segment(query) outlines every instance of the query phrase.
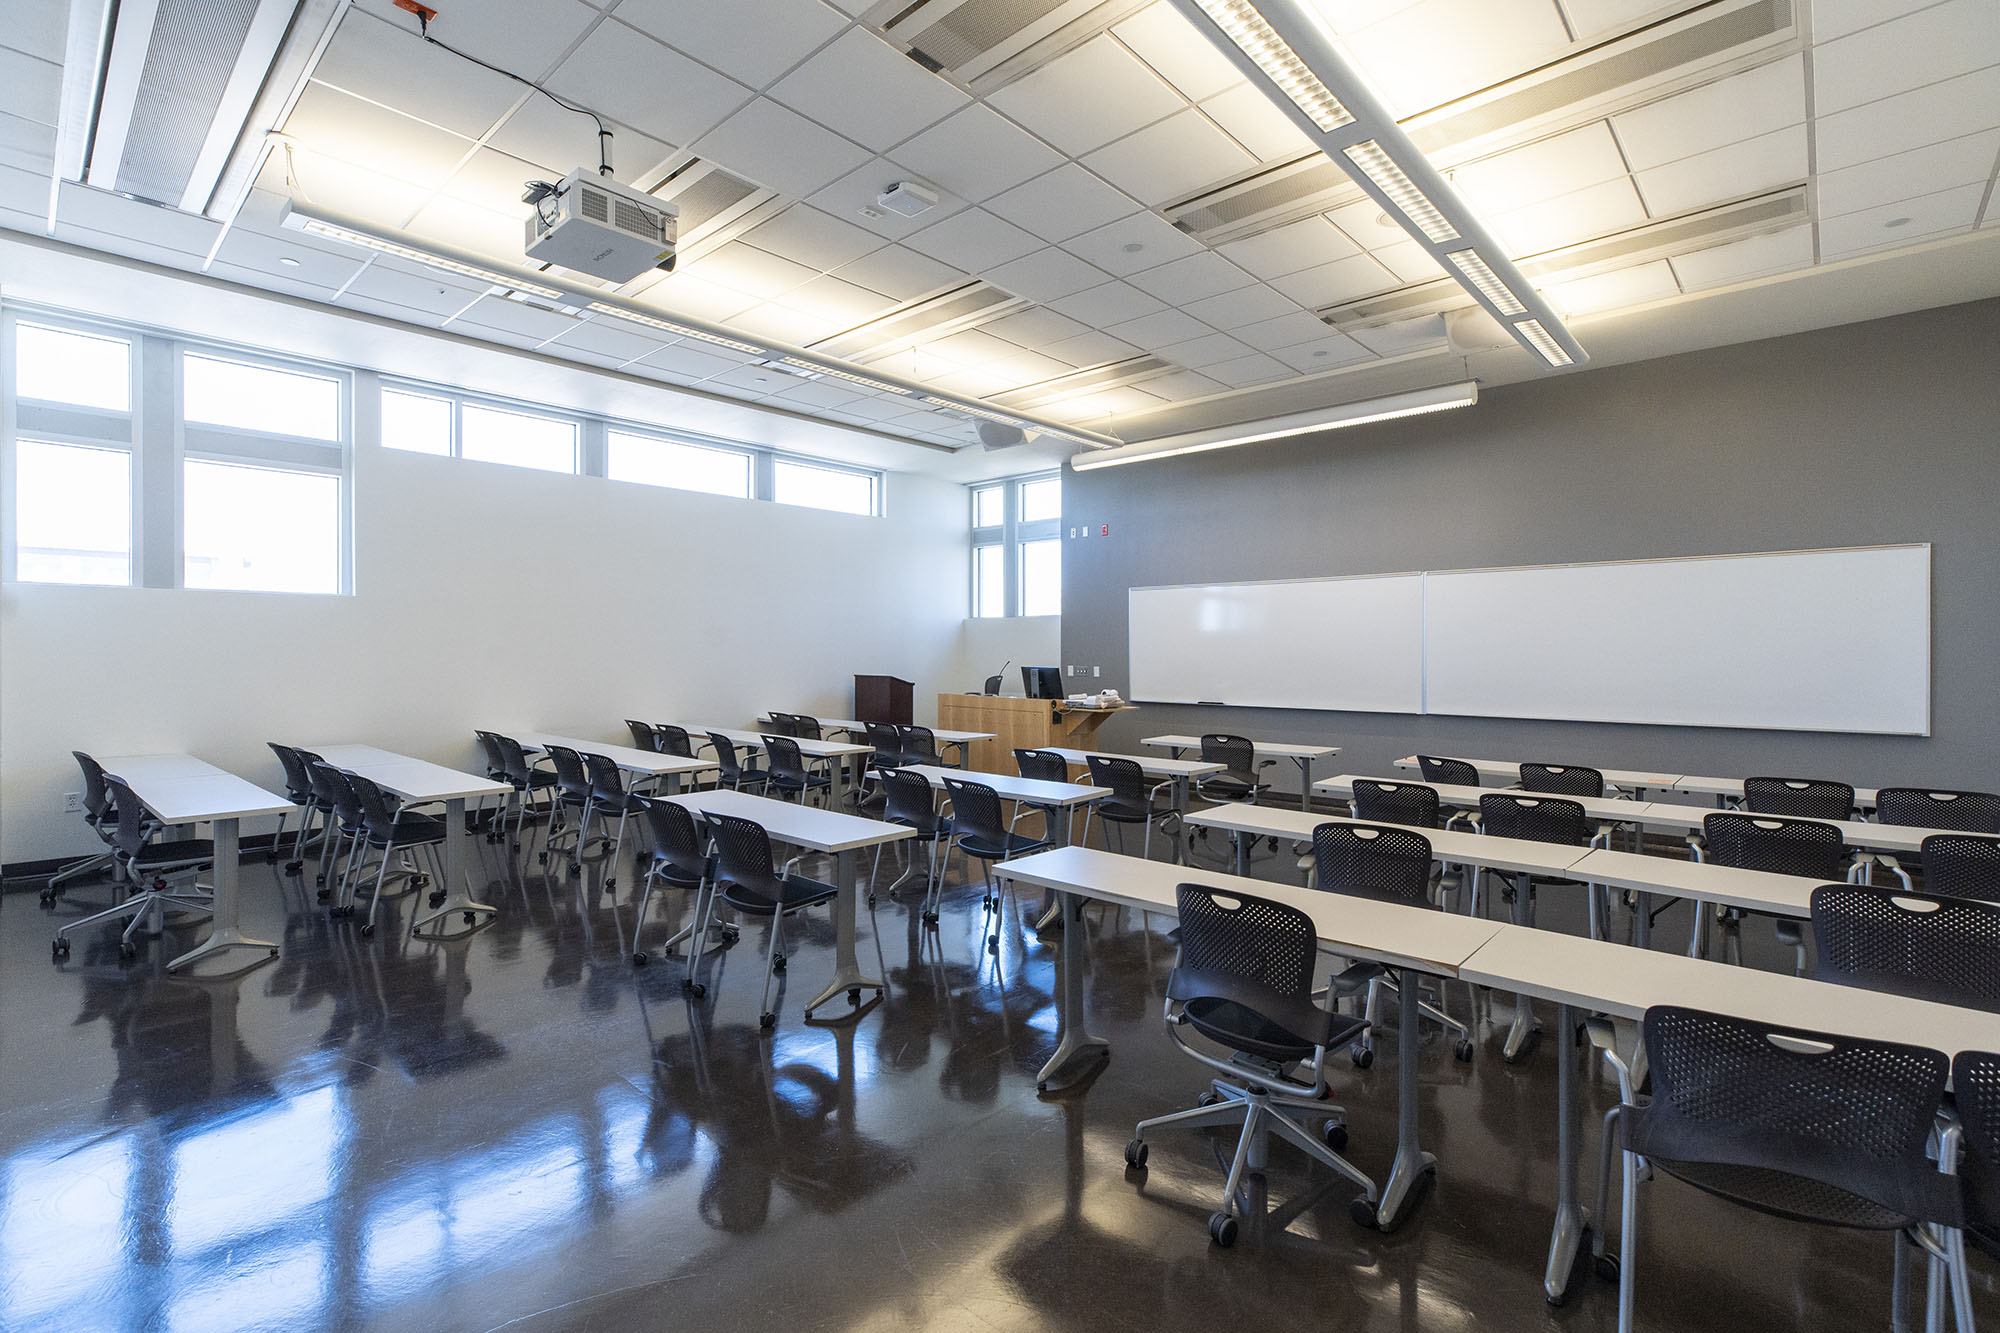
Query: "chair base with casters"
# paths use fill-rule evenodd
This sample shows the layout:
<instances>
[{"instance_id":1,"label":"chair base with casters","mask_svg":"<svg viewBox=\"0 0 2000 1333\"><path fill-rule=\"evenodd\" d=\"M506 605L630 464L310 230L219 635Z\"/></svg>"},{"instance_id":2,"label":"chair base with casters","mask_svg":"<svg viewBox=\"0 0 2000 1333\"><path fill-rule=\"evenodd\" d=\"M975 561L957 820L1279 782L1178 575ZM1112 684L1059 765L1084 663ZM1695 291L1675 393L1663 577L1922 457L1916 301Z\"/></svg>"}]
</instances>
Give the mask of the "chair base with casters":
<instances>
[{"instance_id":1,"label":"chair base with casters","mask_svg":"<svg viewBox=\"0 0 2000 1333\"><path fill-rule=\"evenodd\" d=\"M108 851L69 864L54 873L39 892L39 902L46 907L64 894L62 886L73 880L107 871L116 872L116 856Z\"/></svg>"},{"instance_id":2,"label":"chair base with casters","mask_svg":"<svg viewBox=\"0 0 2000 1333\"><path fill-rule=\"evenodd\" d=\"M760 1000L760 1027L768 1031L776 1026L777 1014L770 1006L770 991L774 977L788 970L783 946L785 917L812 907L832 903L838 896L837 886L786 872L779 877L785 891L782 898L774 900L732 883L721 883L715 896L744 915L769 917L771 921L766 974Z\"/></svg>"},{"instance_id":3,"label":"chair base with casters","mask_svg":"<svg viewBox=\"0 0 2000 1333\"><path fill-rule=\"evenodd\" d=\"M165 912L170 909L190 909L205 915L211 908L210 894L195 887L194 878L213 864L213 844L207 840L189 840L180 842L148 844L147 851L157 857L124 870L135 888L121 903L58 927L52 946L53 959L67 959L71 951L69 934L108 920L126 920L118 945L119 957L126 961L138 956L138 935L158 936L166 929Z\"/></svg>"},{"instance_id":4,"label":"chair base with casters","mask_svg":"<svg viewBox=\"0 0 2000 1333\"><path fill-rule=\"evenodd\" d=\"M940 819L938 831L928 839L921 837L903 840L906 857L906 866L895 880L880 893L894 899L903 884L918 873L918 865L912 847L919 841L927 842L927 857L924 867L924 893L919 902L920 919L927 925L938 925L940 918L941 899L949 857L951 822L947 816ZM873 907L877 896L876 884L883 844L877 844L869 878L868 902ZM941 845L946 851L940 856Z\"/></svg>"}]
</instances>

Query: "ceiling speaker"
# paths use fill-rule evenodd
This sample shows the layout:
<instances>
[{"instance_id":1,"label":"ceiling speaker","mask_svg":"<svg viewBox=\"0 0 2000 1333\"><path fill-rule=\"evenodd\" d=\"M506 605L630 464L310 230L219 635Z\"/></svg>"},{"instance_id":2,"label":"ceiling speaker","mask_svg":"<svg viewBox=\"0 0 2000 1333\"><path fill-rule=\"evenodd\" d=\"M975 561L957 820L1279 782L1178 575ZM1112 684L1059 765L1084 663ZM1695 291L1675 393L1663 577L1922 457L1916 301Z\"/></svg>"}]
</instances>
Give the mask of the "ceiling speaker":
<instances>
[{"instance_id":1,"label":"ceiling speaker","mask_svg":"<svg viewBox=\"0 0 2000 1333\"><path fill-rule=\"evenodd\" d=\"M978 439L988 451L1014 447L1025 443L1031 438L1028 432L1017 426L984 420L975 422Z\"/></svg>"}]
</instances>

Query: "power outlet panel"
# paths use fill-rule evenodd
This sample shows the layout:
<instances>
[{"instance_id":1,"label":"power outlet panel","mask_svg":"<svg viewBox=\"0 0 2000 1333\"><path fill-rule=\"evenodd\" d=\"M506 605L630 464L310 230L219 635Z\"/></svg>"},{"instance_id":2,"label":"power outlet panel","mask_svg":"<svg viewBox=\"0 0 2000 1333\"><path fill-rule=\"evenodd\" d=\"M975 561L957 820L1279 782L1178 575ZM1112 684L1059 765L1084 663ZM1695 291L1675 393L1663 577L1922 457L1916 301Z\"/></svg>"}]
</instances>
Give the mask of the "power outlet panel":
<instances>
[{"instance_id":1,"label":"power outlet panel","mask_svg":"<svg viewBox=\"0 0 2000 1333\"><path fill-rule=\"evenodd\" d=\"M84 811L83 797L82 793L73 792L64 794L64 813L79 814Z\"/></svg>"}]
</instances>

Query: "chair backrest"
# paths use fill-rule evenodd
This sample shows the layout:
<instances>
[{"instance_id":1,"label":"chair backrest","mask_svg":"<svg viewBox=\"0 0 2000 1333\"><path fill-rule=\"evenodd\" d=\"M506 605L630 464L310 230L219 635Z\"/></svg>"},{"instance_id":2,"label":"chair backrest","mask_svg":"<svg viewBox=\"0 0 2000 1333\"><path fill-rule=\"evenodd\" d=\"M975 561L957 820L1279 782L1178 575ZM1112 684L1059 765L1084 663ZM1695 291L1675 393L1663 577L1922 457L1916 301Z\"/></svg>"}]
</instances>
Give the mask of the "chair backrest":
<instances>
[{"instance_id":1,"label":"chair backrest","mask_svg":"<svg viewBox=\"0 0 2000 1333\"><path fill-rule=\"evenodd\" d=\"M781 898L781 888L774 867L770 841L766 830L754 821L731 815L709 813L704 815L716 847L716 877L774 900Z\"/></svg>"},{"instance_id":2,"label":"chair backrest","mask_svg":"<svg viewBox=\"0 0 2000 1333\"><path fill-rule=\"evenodd\" d=\"M1085 757L1091 785L1108 789L1112 792L1109 801L1121 806L1144 807L1149 802L1143 767L1134 759L1112 755L1090 754Z\"/></svg>"},{"instance_id":3,"label":"chair backrest","mask_svg":"<svg viewBox=\"0 0 2000 1333\"><path fill-rule=\"evenodd\" d=\"M1626 1145L1663 1161L1719 1162L1738 1168L1763 1168L1817 1181L1907 1215L1945 1222L1956 1209L1953 1186L1926 1157L1926 1148L1943 1096L1950 1062L1943 1054L1923 1048L1769 1025L1728 1015L1672 1006L1655 1006L1644 1014L1642 1033L1653 1081L1653 1097L1642 1117L1643 1135Z\"/></svg>"},{"instance_id":4,"label":"chair backrest","mask_svg":"<svg viewBox=\"0 0 2000 1333\"><path fill-rule=\"evenodd\" d=\"M147 827L143 805L123 779L106 773L103 778L108 799L116 816L116 821L112 844L117 853L128 858L136 857L147 843Z\"/></svg>"},{"instance_id":5,"label":"chair backrest","mask_svg":"<svg viewBox=\"0 0 2000 1333\"><path fill-rule=\"evenodd\" d=\"M899 728L899 739L904 762L942 765L942 759L938 751L933 729L916 725L906 725Z\"/></svg>"},{"instance_id":6,"label":"chair backrest","mask_svg":"<svg viewBox=\"0 0 2000 1333\"><path fill-rule=\"evenodd\" d=\"M1482 794L1480 801L1482 830L1487 834L1574 846L1586 846L1593 835L1593 830L1579 801L1556 796L1532 796L1508 792Z\"/></svg>"},{"instance_id":7,"label":"chair backrest","mask_svg":"<svg viewBox=\"0 0 2000 1333\"><path fill-rule=\"evenodd\" d=\"M943 782L951 802L954 831L961 835L970 835L990 843L1006 844L1008 829L1001 801L994 789L984 784L947 777Z\"/></svg>"},{"instance_id":8,"label":"chair backrest","mask_svg":"<svg viewBox=\"0 0 2000 1333\"><path fill-rule=\"evenodd\" d=\"M1850 784L1828 780L1769 777L1748 777L1744 781L1744 809L1752 813L1824 820L1848 820L1854 817L1854 790Z\"/></svg>"},{"instance_id":9,"label":"chair backrest","mask_svg":"<svg viewBox=\"0 0 2000 1333\"><path fill-rule=\"evenodd\" d=\"M1966 1222L1990 1234L2000 1227L2000 1055L1992 1052L1960 1052L1952 1064L1953 1101L1962 1128L1965 1157L1959 1168L1964 1184Z\"/></svg>"},{"instance_id":10,"label":"chair backrest","mask_svg":"<svg viewBox=\"0 0 2000 1333\"><path fill-rule=\"evenodd\" d=\"M617 764L607 756L599 753L584 753L582 757L593 797L599 801L622 802L626 795L622 773Z\"/></svg>"},{"instance_id":11,"label":"chair backrest","mask_svg":"<svg viewBox=\"0 0 2000 1333\"><path fill-rule=\"evenodd\" d=\"M824 739L822 727L818 719L807 715L792 715L793 735L800 739L817 741Z\"/></svg>"},{"instance_id":12,"label":"chair backrest","mask_svg":"<svg viewBox=\"0 0 2000 1333\"><path fill-rule=\"evenodd\" d=\"M788 713L769 711L767 717L770 733L785 736L797 736L795 717Z\"/></svg>"},{"instance_id":13,"label":"chair backrest","mask_svg":"<svg viewBox=\"0 0 2000 1333\"><path fill-rule=\"evenodd\" d=\"M983 686L983 693L987 696L997 696L1001 693L1002 683L1002 675L993 675L986 677Z\"/></svg>"},{"instance_id":14,"label":"chair backrest","mask_svg":"<svg viewBox=\"0 0 2000 1333\"><path fill-rule=\"evenodd\" d=\"M1876 809L1878 819L1882 824L2000 835L2000 794L1904 787L1880 789L1877 794Z\"/></svg>"},{"instance_id":15,"label":"chair backrest","mask_svg":"<svg viewBox=\"0 0 2000 1333\"><path fill-rule=\"evenodd\" d=\"M1217 975L1293 998L1310 995L1317 950L1317 935L1310 917L1299 909L1264 898L1195 883L1177 885L1180 955L1176 969Z\"/></svg>"},{"instance_id":16,"label":"chair backrest","mask_svg":"<svg viewBox=\"0 0 2000 1333\"><path fill-rule=\"evenodd\" d=\"M86 815L95 823L111 813L111 798L105 782L106 774L102 767L92 756L79 750L71 752L82 773L84 784L83 802Z\"/></svg>"},{"instance_id":17,"label":"chair backrest","mask_svg":"<svg viewBox=\"0 0 2000 1333\"><path fill-rule=\"evenodd\" d=\"M311 798L311 781L304 762L296 748L267 741L268 747L274 752L283 769L288 799L303 804ZM101 770L90 757L79 752L72 752L84 770L86 783L85 808L93 814L98 813L102 798ZM93 785L98 795L98 805L93 804ZM99 775L94 783L91 775L94 768Z\"/></svg>"},{"instance_id":18,"label":"chair backrest","mask_svg":"<svg viewBox=\"0 0 2000 1333\"><path fill-rule=\"evenodd\" d=\"M365 826L365 816L346 772L322 760L310 760L308 766L313 793L326 806L331 809L340 822L352 828Z\"/></svg>"},{"instance_id":19,"label":"chair backrest","mask_svg":"<svg viewBox=\"0 0 2000 1333\"><path fill-rule=\"evenodd\" d=\"M721 777L725 781L736 781L741 775L743 770L736 753L735 747L728 738L711 730L707 734L714 751Z\"/></svg>"},{"instance_id":20,"label":"chair backrest","mask_svg":"<svg viewBox=\"0 0 2000 1333\"><path fill-rule=\"evenodd\" d=\"M1814 975L1819 980L1912 996L1941 1003L2000 1012L2000 904L1858 885L1830 884L1815 889L1811 896L1811 918L1816 949Z\"/></svg>"},{"instance_id":21,"label":"chair backrest","mask_svg":"<svg viewBox=\"0 0 2000 1333\"><path fill-rule=\"evenodd\" d=\"M625 719L634 747L650 751L657 751L659 747L657 737L651 724L632 719Z\"/></svg>"},{"instance_id":22,"label":"chair backrest","mask_svg":"<svg viewBox=\"0 0 2000 1333\"><path fill-rule=\"evenodd\" d=\"M1255 784L1255 745L1247 738L1225 733L1206 733L1199 736L1202 762L1223 764L1226 771L1222 776Z\"/></svg>"},{"instance_id":23,"label":"chair backrest","mask_svg":"<svg viewBox=\"0 0 2000 1333\"><path fill-rule=\"evenodd\" d=\"M485 759L488 777L498 781L504 781L507 777L506 758L500 747L496 734L489 731L475 730L475 735L481 747Z\"/></svg>"},{"instance_id":24,"label":"chair backrest","mask_svg":"<svg viewBox=\"0 0 2000 1333\"><path fill-rule=\"evenodd\" d=\"M762 739L766 750L770 772L776 778L787 784L804 784L808 776L804 760L796 740L789 736L779 735L763 735Z\"/></svg>"},{"instance_id":25,"label":"chair backrest","mask_svg":"<svg viewBox=\"0 0 2000 1333\"><path fill-rule=\"evenodd\" d=\"M558 788L565 794L581 798L589 795L592 789L588 769L581 755L573 748L556 745L546 745L545 751L554 764Z\"/></svg>"},{"instance_id":26,"label":"chair backrest","mask_svg":"<svg viewBox=\"0 0 2000 1333\"><path fill-rule=\"evenodd\" d=\"M1845 879L1847 850L1841 831L1829 824L1805 819L1788 819L1728 811L1709 813L1703 820L1704 860L1715 864L1833 881Z\"/></svg>"},{"instance_id":27,"label":"chair backrest","mask_svg":"<svg viewBox=\"0 0 2000 1333\"><path fill-rule=\"evenodd\" d=\"M704 839L695 816L688 808L673 801L645 798L641 809L640 828L655 859L665 861L684 874L693 877L705 877L711 869L704 848Z\"/></svg>"},{"instance_id":28,"label":"chair backrest","mask_svg":"<svg viewBox=\"0 0 2000 1333\"><path fill-rule=\"evenodd\" d=\"M1352 784L1352 798L1356 817L1368 821L1435 829L1440 823L1440 803L1436 790L1425 785L1356 778Z\"/></svg>"},{"instance_id":29,"label":"chair backrest","mask_svg":"<svg viewBox=\"0 0 2000 1333\"><path fill-rule=\"evenodd\" d=\"M686 729L674 724L652 724L657 747L662 753L683 758L694 758L693 744Z\"/></svg>"},{"instance_id":30,"label":"chair backrest","mask_svg":"<svg viewBox=\"0 0 2000 1333\"><path fill-rule=\"evenodd\" d=\"M901 738L896 725L869 721L864 727L867 741L873 749L869 762L871 766L879 768L895 767L903 763Z\"/></svg>"},{"instance_id":31,"label":"chair backrest","mask_svg":"<svg viewBox=\"0 0 2000 1333\"><path fill-rule=\"evenodd\" d=\"M1418 755L1418 760L1420 771L1425 782L1453 785L1476 786L1480 785L1480 776L1476 767L1469 762L1460 759L1426 755Z\"/></svg>"},{"instance_id":32,"label":"chair backrest","mask_svg":"<svg viewBox=\"0 0 2000 1333\"><path fill-rule=\"evenodd\" d=\"M392 838L397 818L398 803L390 797L373 781L362 775L343 771L342 777L353 794L365 834L371 842L386 842Z\"/></svg>"},{"instance_id":33,"label":"chair backrest","mask_svg":"<svg viewBox=\"0 0 2000 1333\"><path fill-rule=\"evenodd\" d=\"M493 732L492 738L501 759L502 779L518 787L526 787L530 781L531 767L524 748L517 739Z\"/></svg>"},{"instance_id":34,"label":"chair backrest","mask_svg":"<svg viewBox=\"0 0 2000 1333\"><path fill-rule=\"evenodd\" d=\"M1920 861L1925 890L1932 894L2000 901L2000 841L1972 834L1932 834L1920 843Z\"/></svg>"},{"instance_id":35,"label":"chair backrest","mask_svg":"<svg viewBox=\"0 0 2000 1333\"><path fill-rule=\"evenodd\" d=\"M1601 771L1589 767L1553 765L1540 763L1523 763L1519 765L1520 789L1532 792L1577 797L1599 798L1604 794L1604 781Z\"/></svg>"},{"instance_id":36,"label":"chair backrest","mask_svg":"<svg viewBox=\"0 0 2000 1333\"><path fill-rule=\"evenodd\" d=\"M1315 828L1313 834L1317 886L1320 890L1408 905L1428 906L1432 850L1428 838L1406 829L1327 822Z\"/></svg>"},{"instance_id":37,"label":"chair backrest","mask_svg":"<svg viewBox=\"0 0 2000 1333\"><path fill-rule=\"evenodd\" d=\"M926 778L912 772L892 770L882 775L885 804L883 817L885 821L909 826L928 836L936 832L939 822L934 790Z\"/></svg>"},{"instance_id":38,"label":"chair backrest","mask_svg":"<svg viewBox=\"0 0 2000 1333\"><path fill-rule=\"evenodd\" d=\"M1065 783L1069 782L1069 765L1062 755L1047 750L1018 748L1013 751L1019 775L1025 779Z\"/></svg>"}]
</instances>

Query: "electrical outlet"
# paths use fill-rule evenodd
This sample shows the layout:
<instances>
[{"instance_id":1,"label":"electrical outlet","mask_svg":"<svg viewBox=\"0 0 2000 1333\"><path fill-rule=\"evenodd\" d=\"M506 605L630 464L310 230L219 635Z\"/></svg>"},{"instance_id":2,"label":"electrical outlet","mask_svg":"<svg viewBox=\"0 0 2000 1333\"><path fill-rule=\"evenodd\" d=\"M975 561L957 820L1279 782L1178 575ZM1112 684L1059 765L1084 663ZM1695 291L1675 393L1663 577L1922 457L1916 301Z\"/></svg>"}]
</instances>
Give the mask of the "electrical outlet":
<instances>
[{"instance_id":1,"label":"electrical outlet","mask_svg":"<svg viewBox=\"0 0 2000 1333\"><path fill-rule=\"evenodd\" d=\"M1091 674L1093 678L1101 677L1101 667L1093 666L1091 669Z\"/></svg>"},{"instance_id":2,"label":"electrical outlet","mask_svg":"<svg viewBox=\"0 0 2000 1333\"><path fill-rule=\"evenodd\" d=\"M64 812L72 814L82 813L84 809L82 793L71 792L64 795Z\"/></svg>"}]
</instances>

